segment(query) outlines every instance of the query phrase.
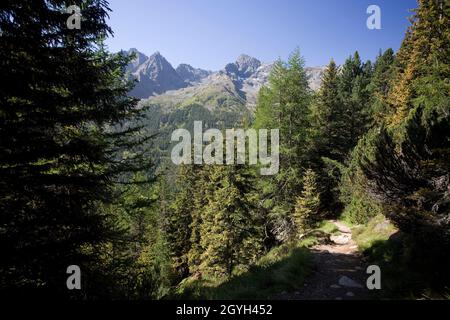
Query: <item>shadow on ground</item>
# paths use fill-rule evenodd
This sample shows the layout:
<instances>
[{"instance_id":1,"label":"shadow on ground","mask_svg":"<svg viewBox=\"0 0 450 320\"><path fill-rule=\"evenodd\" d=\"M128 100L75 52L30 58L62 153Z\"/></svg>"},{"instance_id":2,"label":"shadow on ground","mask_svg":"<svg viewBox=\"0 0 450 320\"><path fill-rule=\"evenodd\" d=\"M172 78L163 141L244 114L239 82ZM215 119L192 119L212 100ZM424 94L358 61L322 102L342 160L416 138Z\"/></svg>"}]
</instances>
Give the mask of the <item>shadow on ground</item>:
<instances>
[{"instance_id":1,"label":"shadow on ground","mask_svg":"<svg viewBox=\"0 0 450 320\"><path fill-rule=\"evenodd\" d=\"M233 277L227 281L216 286L207 280L196 280L190 283L183 288L183 292L177 296L177 298L198 299L269 299L275 295L285 291L292 291L301 289L305 278L309 272L312 264L312 256L309 249L301 247L294 248L286 246L265 261L261 261L258 265L250 267L249 270ZM286 250L286 252L278 252L282 250Z\"/></svg>"},{"instance_id":2,"label":"shadow on ground","mask_svg":"<svg viewBox=\"0 0 450 320\"><path fill-rule=\"evenodd\" d=\"M312 272L303 285L302 289L297 291L283 294L276 297L277 299L290 300L340 300L371 299L372 296L366 286L367 275L365 272L366 266L359 254L355 253L350 254L338 253L332 253L326 250L311 249L313 257L313 265ZM354 282L349 285L348 280L340 284L340 279L345 277Z\"/></svg>"}]
</instances>

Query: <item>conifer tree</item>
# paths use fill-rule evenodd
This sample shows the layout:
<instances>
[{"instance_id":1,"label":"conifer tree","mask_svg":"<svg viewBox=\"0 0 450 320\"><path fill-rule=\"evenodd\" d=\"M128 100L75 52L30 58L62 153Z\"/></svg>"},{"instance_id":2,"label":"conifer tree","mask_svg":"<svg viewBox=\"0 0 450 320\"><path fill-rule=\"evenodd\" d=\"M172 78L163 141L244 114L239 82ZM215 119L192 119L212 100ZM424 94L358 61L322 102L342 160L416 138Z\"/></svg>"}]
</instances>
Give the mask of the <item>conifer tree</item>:
<instances>
[{"instance_id":1,"label":"conifer tree","mask_svg":"<svg viewBox=\"0 0 450 320\"><path fill-rule=\"evenodd\" d=\"M317 212L319 208L320 202L319 194L317 189L316 180L316 176L313 170L309 169L305 173L304 180L303 189L301 193L296 200L295 209L293 217L297 235L300 236L304 234L307 230L311 228L318 219Z\"/></svg>"},{"instance_id":2,"label":"conifer tree","mask_svg":"<svg viewBox=\"0 0 450 320\"><path fill-rule=\"evenodd\" d=\"M322 85L312 105L311 120L313 124L311 138L313 141L314 149L317 153L317 157L328 157L337 160L342 160L345 155L345 150L341 140L341 135L346 126L343 115L342 103L339 97L338 80L338 70L335 63L332 59L324 72L322 79Z\"/></svg>"},{"instance_id":3,"label":"conifer tree","mask_svg":"<svg viewBox=\"0 0 450 320\"><path fill-rule=\"evenodd\" d=\"M367 88L370 81L372 70L370 62L362 63L357 51L355 54L347 59L344 64L339 79L339 94L342 105L343 114L346 125L344 133L342 132L340 144L345 146L346 155L356 145L359 138L367 131L369 122L368 118L370 114L370 103L368 103L369 97Z\"/></svg>"},{"instance_id":4,"label":"conifer tree","mask_svg":"<svg viewBox=\"0 0 450 320\"><path fill-rule=\"evenodd\" d=\"M339 198L337 190L339 179L338 175L339 171L335 166L330 166L329 163L342 163L346 157L347 153L347 143L341 138L345 135L347 128L347 124L341 99L339 93L339 83L338 68L332 59L323 75L322 84L311 106L311 122L312 126L310 132L308 145L311 149L310 153L314 155L310 165L317 173L317 182L320 186L318 192L320 193L321 205L320 211L325 214L332 212L334 214Z\"/></svg>"},{"instance_id":5,"label":"conifer tree","mask_svg":"<svg viewBox=\"0 0 450 320\"><path fill-rule=\"evenodd\" d=\"M303 59L298 50L292 54L287 63L280 61L276 63L269 77L269 85L261 90L256 110L255 128L272 129L280 129L280 171L276 176L263 179L261 187L264 191L262 196L265 209L269 211L269 219L271 223L271 229L275 237L281 241L287 240L292 234L293 228L291 221L293 210L294 195L301 190L302 182L301 175L310 158L310 154L305 152L308 139L309 117L309 107L312 97L308 84L308 78L305 71Z\"/></svg>"},{"instance_id":6,"label":"conifer tree","mask_svg":"<svg viewBox=\"0 0 450 320\"><path fill-rule=\"evenodd\" d=\"M395 57L394 53L392 49L387 49L384 53L380 53L375 62L374 67L373 75L370 83L368 87L370 94L372 109L371 111L373 120L375 124L381 124L386 115L386 99L389 93L390 83L392 79L394 58Z\"/></svg>"},{"instance_id":7,"label":"conifer tree","mask_svg":"<svg viewBox=\"0 0 450 320\"><path fill-rule=\"evenodd\" d=\"M104 48L101 41L112 32L106 23L108 8L104 1L72 1L82 8L81 29L69 29L66 24L69 14L65 13L67 2L58 0L42 1L3 2L0 9L0 70L3 77L8 80L0 89L0 205L2 230L0 237L3 253L0 270L0 287L5 288L42 288L68 295L65 285L67 266L75 264L80 266L84 276L84 296L93 295L106 284L93 285L107 274L102 267L99 247L118 237L114 216L102 209L113 199L113 184L121 173L130 172L143 168L141 158L133 150L133 146L145 139L138 134L139 128L123 125L128 121L133 120L136 114L135 101L126 96L132 85L123 81L124 70L129 60L121 55L110 55ZM124 155L124 149L131 151Z\"/></svg>"},{"instance_id":8,"label":"conifer tree","mask_svg":"<svg viewBox=\"0 0 450 320\"><path fill-rule=\"evenodd\" d=\"M257 221L253 203L250 196L252 190L250 177L245 166L235 165L212 166L209 171L209 178L211 185L211 194L207 195L208 202L201 215L201 237L200 242L203 249L200 259L199 271L203 274L217 276L230 276L235 268L240 265L247 266L256 261L261 249L262 234L261 222Z\"/></svg>"},{"instance_id":9,"label":"conifer tree","mask_svg":"<svg viewBox=\"0 0 450 320\"><path fill-rule=\"evenodd\" d=\"M198 168L194 165L182 165L179 167L176 187L176 196L169 209L169 215L167 219L167 238L169 245L171 258L172 258L173 267L180 278L186 277L189 273L188 253L191 249L192 226L193 220L192 214L197 210L195 192L199 186L197 182L197 174Z\"/></svg>"},{"instance_id":10,"label":"conifer tree","mask_svg":"<svg viewBox=\"0 0 450 320\"><path fill-rule=\"evenodd\" d=\"M119 242L115 241L111 243L111 250L104 249L104 254L111 256L114 260L123 259L126 263L115 262L120 271L120 278L115 280L111 285L117 287L121 285L117 298L140 299L159 298L166 294L171 284L170 261L168 254L168 246L165 238L163 226L164 216L160 213L161 205L160 192L162 183L152 184L143 172L135 175L132 182L119 187L121 196L117 197L115 203L109 207L111 212L116 215L126 229L126 237Z\"/></svg>"},{"instance_id":11,"label":"conifer tree","mask_svg":"<svg viewBox=\"0 0 450 320\"><path fill-rule=\"evenodd\" d=\"M382 205L384 213L404 232L412 235L417 245L415 252L421 252L422 256L413 262L419 264L430 261L433 265L433 273L443 276L439 278L440 285L449 283L448 272L450 262L447 254L450 244L448 216L449 209L448 174L450 149L449 145L450 121L449 117L450 113L448 75L450 71L450 6L448 2L429 0L420 0L410 28L400 49L394 65L394 77L386 100L388 108L383 126L372 132L364 139L364 147L358 159L361 168L369 182L368 190Z\"/></svg>"},{"instance_id":12,"label":"conifer tree","mask_svg":"<svg viewBox=\"0 0 450 320\"><path fill-rule=\"evenodd\" d=\"M448 20L448 16L449 4L444 1L437 1L427 0L425 1L419 1L419 6L411 20L412 24L407 33L397 56L392 87L389 93L387 100L389 111L386 117L386 123L391 126L399 125L413 107L412 101L416 99L418 95L418 90L427 87L431 89L432 85L429 81L422 86L415 85L414 82L425 79L432 71L438 79L444 78L447 70L447 64L448 60L446 46L448 43L448 31L445 25ZM438 90L436 93L441 100L445 99L445 91ZM442 81L438 84L442 86ZM444 86L439 89L445 89Z\"/></svg>"},{"instance_id":13,"label":"conifer tree","mask_svg":"<svg viewBox=\"0 0 450 320\"><path fill-rule=\"evenodd\" d=\"M190 228L191 232L190 239L190 248L187 257L189 270L190 274L194 275L198 274L201 261L201 256L204 250L201 239L202 239L202 227L203 219L202 221L203 212L213 191L213 186L210 182L209 177L209 173L211 169L211 166L203 165L196 170L196 184L193 190L193 210L191 213L191 221Z\"/></svg>"}]
</instances>

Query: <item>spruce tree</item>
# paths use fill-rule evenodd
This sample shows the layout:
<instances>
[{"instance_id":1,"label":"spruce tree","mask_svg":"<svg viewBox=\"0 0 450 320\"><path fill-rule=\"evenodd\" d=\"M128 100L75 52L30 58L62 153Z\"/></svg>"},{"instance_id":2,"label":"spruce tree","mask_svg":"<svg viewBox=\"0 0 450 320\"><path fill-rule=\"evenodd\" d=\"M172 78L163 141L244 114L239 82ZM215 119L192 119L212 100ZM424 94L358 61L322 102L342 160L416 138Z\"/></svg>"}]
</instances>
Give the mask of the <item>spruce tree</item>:
<instances>
[{"instance_id":1,"label":"spruce tree","mask_svg":"<svg viewBox=\"0 0 450 320\"><path fill-rule=\"evenodd\" d=\"M339 182L339 170L335 166L329 164L341 163L346 159L347 153L347 146L342 139L347 129L347 124L341 99L339 93L339 82L338 69L333 59L324 72L322 80L322 84L311 106L311 122L312 126L310 132L308 145L311 149L310 153L314 155L311 161L311 166L317 173L317 182L320 186L319 190L321 202L320 211L325 214L330 213L335 214L339 196L337 191L337 187Z\"/></svg>"},{"instance_id":2,"label":"spruce tree","mask_svg":"<svg viewBox=\"0 0 450 320\"><path fill-rule=\"evenodd\" d=\"M123 75L128 59L120 55L111 55L104 48L101 41L112 32L106 23L108 8L104 1L72 1L82 9L81 30L67 28L66 1L55 0L45 1L15 1L6 1L0 7L0 70L3 77L8 80L0 89L0 198L1 224L0 240L3 252L0 270L0 284L2 288L41 288L56 292L68 293L65 283L67 266L75 264L81 267L84 284L83 296L89 295L102 288L102 284L92 286L108 272L101 270L99 247L118 237L114 224L115 218L102 208L112 199L113 184L121 173L142 168L136 153L122 154L123 149L132 150L134 143L129 139L139 140L138 128L122 125L136 116L135 101L126 95L132 85L123 81Z\"/></svg>"},{"instance_id":3,"label":"spruce tree","mask_svg":"<svg viewBox=\"0 0 450 320\"><path fill-rule=\"evenodd\" d=\"M177 275L181 278L186 277L189 273L188 255L191 248L192 227L193 219L192 215L196 210L196 204L195 192L199 186L197 180L198 176L197 174L198 168L194 165L182 165L179 167L176 187L176 196L170 207L166 230L173 267Z\"/></svg>"},{"instance_id":4,"label":"spruce tree","mask_svg":"<svg viewBox=\"0 0 450 320\"><path fill-rule=\"evenodd\" d=\"M345 131L342 132L340 145L345 146L346 155L357 143L362 134L366 132L368 128L370 112L370 107L368 91L368 85L370 81L372 70L370 62L362 63L357 51L355 54L347 59L344 64L339 79L339 93L342 106L344 120L346 124Z\"/></svg>"},{"instance_id":5,"label":"spruce tree","mask_svg":"<svg viewBox=\"0 0 450 320\"><path fill-rule=\"evenodd\" d=\"M339 96L339 86L338 70L335 63L332 59L324 72L322 79L322 84L316 97L312 104L311 121L313 125L311 129L311 139L318 157L327 157L342 161L345 157L345 148L342 144L341 136L346 126L343 115L342 103Z\"/></svg>"},{"instance_id":6,"label":"spruce tree","mask_svg":"<svg viewBox=\"0 0 450 320\"><path fill-rule=\"evenodd\" d=\"M297 236L301 236L305 234L309 229L313 227L315 222L319 220L317 216L318 211L320 203L319 193L318 193L316 181L316 176L313 170L309 169L305 172L304 178L303 189L301 193L296 200L294 213L293 217L294 223L296 230Z\"/></svg>"},{"instance_id":7,"label":"spruce tree","mask_svg":"<svg viewBox=\"0 0 450 320\"><path fill-rule=\"evenodd\" d=\"M191 223L190 228L191 232L190 241L190 248L187 256L190 275L199 276L199 269L201 262L201 258L204 248L201 240L203 235L202 233L203 213L214 190L214 186L210 181L210 171L213 166L204 165L199 167L196 173L196 185L193 191L193 210L191 213Z\"/></svg>"},{"instance_id":8,"label":"spruce tree","mask_svg":"<svg viewBox=\"0 0 450 320\"><path fill-rule=\"evenodd\" d=\"M201 215L201 236L200 243L203 249L200 259L199 271L204 275L221 276L230 276L235 268L241 265L247 266L255 262L261 250L262 233L260 221L257 221L254 205L250 197L252 190L250 176L245 166L235 165L212 166L209 171L209 176L212 192L207 196L208 202Z\"/></svg>"},{"instance_id":9,"label":"spruce tree","mask_svg":"<svg viewBox=\"0 0 450 320\"><path fill-rule=\"evenodd\" d=\"M373 74L370 84L368 86L372 108L371 112L374 124L381 124L386 115L386 99L388 95L393 72L393 65L395 56L392 49L387 49L384 53L380 53L375 62Z\"/></svg>"}]
</instances>

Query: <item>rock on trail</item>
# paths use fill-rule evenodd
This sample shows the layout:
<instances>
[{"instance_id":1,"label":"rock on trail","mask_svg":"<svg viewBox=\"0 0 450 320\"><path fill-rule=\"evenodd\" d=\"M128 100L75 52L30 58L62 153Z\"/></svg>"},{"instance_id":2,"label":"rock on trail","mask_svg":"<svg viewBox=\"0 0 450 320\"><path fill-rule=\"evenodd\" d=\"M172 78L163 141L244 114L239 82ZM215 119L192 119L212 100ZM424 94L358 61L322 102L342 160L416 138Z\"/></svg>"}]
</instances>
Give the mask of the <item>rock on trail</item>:
<instances>
[{"instance_id":1,"label":"rock on trail","mask_svg":"<svg viewBox=\"0 0 450 320\"><path fill-rule=\"evenodd\" d=\"M330 236L330 240L336 244L340 245L344 245L348 243L351 239L351 234L341 234L337 235L332 235Z\"/></svg>"}]
</instances>

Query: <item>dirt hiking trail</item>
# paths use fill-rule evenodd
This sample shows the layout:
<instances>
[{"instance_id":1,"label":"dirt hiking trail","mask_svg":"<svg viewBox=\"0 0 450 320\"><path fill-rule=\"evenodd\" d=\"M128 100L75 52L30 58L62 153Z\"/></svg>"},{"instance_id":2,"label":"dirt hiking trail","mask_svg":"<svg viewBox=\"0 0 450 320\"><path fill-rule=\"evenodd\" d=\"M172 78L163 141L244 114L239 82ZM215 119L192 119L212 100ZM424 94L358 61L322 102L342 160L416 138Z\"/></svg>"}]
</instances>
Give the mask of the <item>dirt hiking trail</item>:
<instances>
[{"instance_id":1,"label":"dirt hiking trail","mask_svg":"<svg viewBox=\"0 0 450 320\"><path fill-rule=\"evenodd\" d=\"M372 298L366 286L366 280L369 275L365 273L367 266L358 250L356 243L352 239L352 234L351 229L338 221L330 220L336 226L339 231L337 234L331 236L329 243L316 245L311 248L313 256L313 264L312 271L306 279L303 288L297 291L288 293L284 292L277 296L277 299L288 300L364 300Z\"/></svg>"}]
</instances>

